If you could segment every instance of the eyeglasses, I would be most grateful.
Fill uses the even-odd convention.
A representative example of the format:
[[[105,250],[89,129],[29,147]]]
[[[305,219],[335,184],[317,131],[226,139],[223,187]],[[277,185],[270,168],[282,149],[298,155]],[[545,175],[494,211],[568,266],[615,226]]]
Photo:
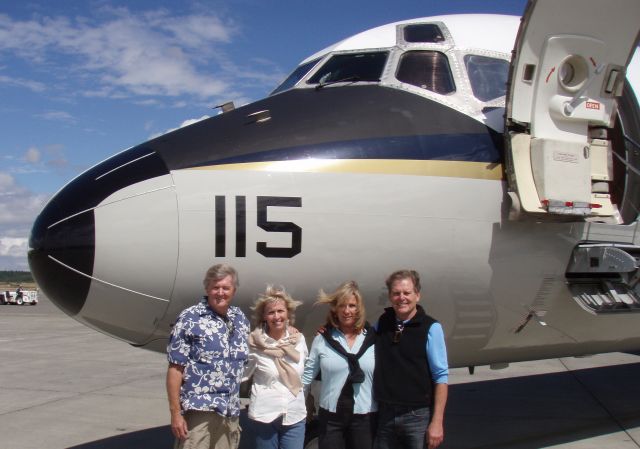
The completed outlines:
[[[396,329],[393,336],[392,341],[394,343],[399,343],[400,340],[404,329],[404,323],[402,322],[397,322],[396,325]]]

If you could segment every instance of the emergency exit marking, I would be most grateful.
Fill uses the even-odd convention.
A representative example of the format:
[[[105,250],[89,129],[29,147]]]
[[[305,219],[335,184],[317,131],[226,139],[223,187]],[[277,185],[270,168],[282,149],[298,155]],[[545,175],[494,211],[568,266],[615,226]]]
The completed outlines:
[[[587,101],[586,104],[585,103],[587,109],[598,110],[600,109],[600,103],[596,102]]]

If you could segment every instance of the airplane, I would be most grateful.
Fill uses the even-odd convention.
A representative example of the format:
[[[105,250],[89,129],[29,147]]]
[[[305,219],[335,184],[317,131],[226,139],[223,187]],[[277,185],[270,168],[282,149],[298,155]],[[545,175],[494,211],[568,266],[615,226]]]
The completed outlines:
[[[423,277],[422,305],[443,324],[451,367],[467,367],[618,351],[637,351],[640,347],[640,225],[640,111],[636,97],[640,89],[638,45],[640,1],[530,0],[522,17],[491,15],[447,15],[394,22],[354,35],[308,57],[267,98],[239,107],[227,102],[217,115],[120,152],[74,178],[53,197],[35,220],[30,237],[29,265],[40,288],[60,309],[85,325],[139,347],[163,352],[176,315],[203,295],[202,278],[208,266],[225,261],[239,270],[240,288],[233,302],[246,312],[266,284],[280,284],[304,304],[298,309],[296,326],[311,337],[327,312],[313,305],[319,289],[330,291],[344,280],[355,279],[363,290],[368,318],[374,322],[388,303],[383,279],[396,268],[416,269]]]

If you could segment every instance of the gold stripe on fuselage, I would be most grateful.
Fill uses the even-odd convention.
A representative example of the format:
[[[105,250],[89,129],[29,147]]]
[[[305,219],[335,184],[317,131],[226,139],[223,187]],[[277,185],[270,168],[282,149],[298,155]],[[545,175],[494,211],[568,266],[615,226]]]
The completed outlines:
[[[502,180],[502,165],[498,163],[455,161],[423,160],[353,159],[300,159],[298,160],[242,163],[213,165],[191,168],[198,170],[226,170],[279,172],[322,173],[361,173],[448,177],[494,180]]]

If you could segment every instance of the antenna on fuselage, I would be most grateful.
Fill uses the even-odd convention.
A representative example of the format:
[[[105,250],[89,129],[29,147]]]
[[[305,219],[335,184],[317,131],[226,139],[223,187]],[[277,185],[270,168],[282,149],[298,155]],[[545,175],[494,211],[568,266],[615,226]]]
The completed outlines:
[[[213,107],[213,109],[220,108],[223,114],[231,111],[235,109],[235,106],[232,100],[228,102],[224,103]]]

